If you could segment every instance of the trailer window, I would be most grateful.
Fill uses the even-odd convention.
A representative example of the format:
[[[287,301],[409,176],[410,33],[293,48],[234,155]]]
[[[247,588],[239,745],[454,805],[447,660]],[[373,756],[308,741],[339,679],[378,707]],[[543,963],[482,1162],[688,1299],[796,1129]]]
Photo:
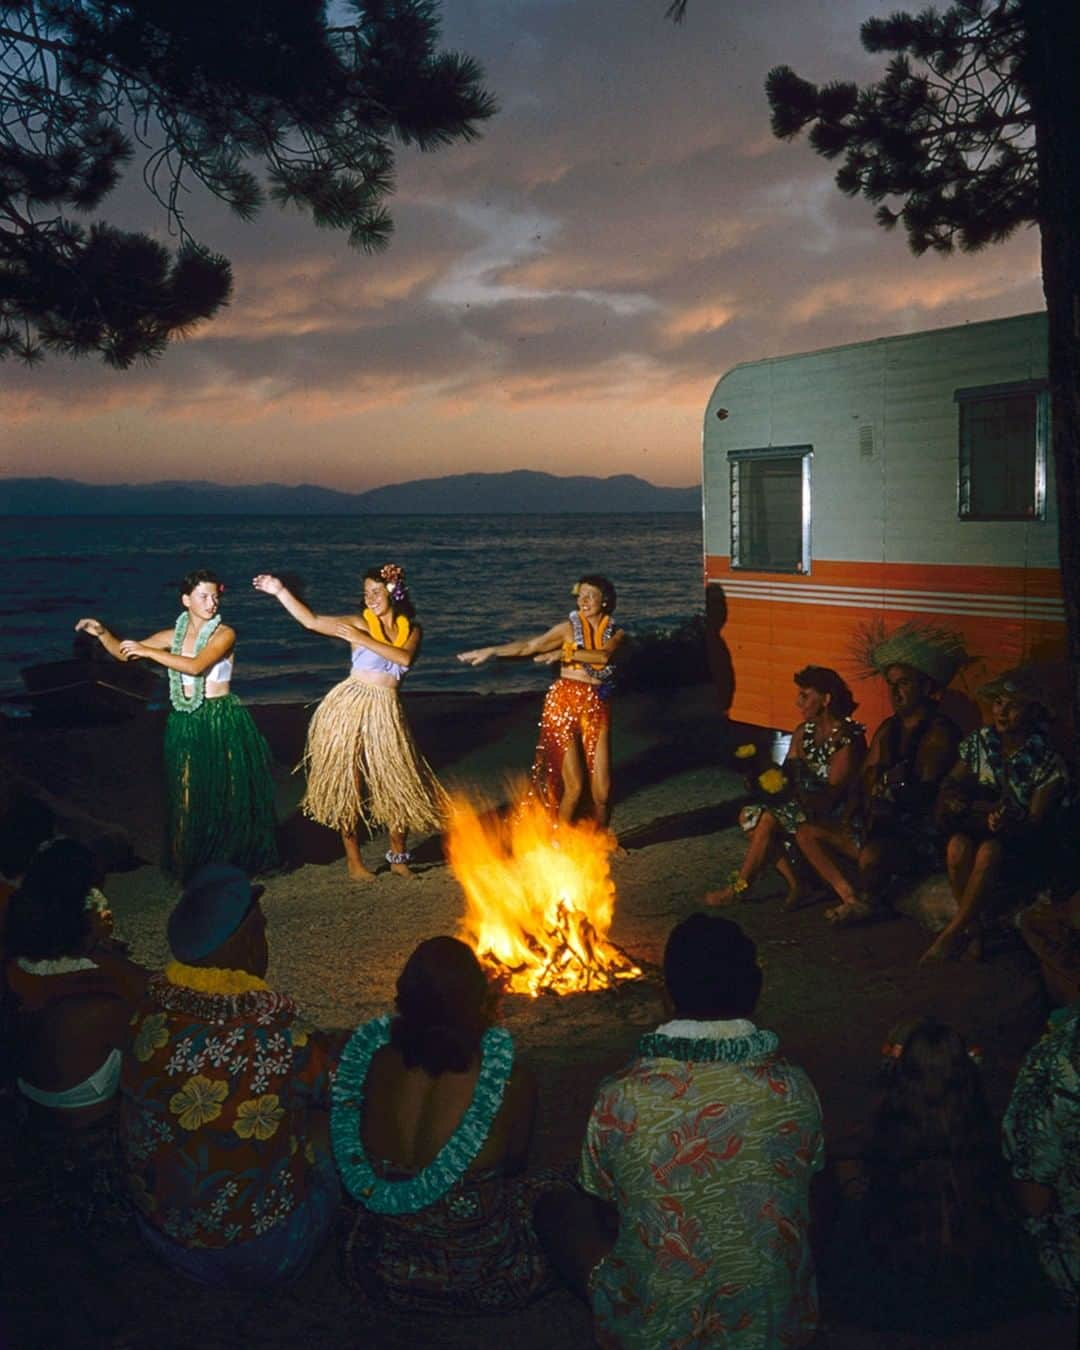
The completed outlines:
[[[810,568],[810,476],[812,449],[806,446],[733,451],[729,452],[732,566],[736,568],[806,574]]]
[[[960,518],[974,520],[1016,520],[1045,519],[1046,490],[1046,450],[1048,439],[1048,395],[1044,384],[1025,382],[956,391],[955,399],[959,405],[959,455],[958,502]]]

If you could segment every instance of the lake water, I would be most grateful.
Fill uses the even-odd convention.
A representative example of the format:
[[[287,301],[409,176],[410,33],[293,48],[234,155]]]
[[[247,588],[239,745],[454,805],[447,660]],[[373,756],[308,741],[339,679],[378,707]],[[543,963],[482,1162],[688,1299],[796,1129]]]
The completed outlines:
[[[508,691],[544,688],[551,668],[506,660],[471,669],[455,661],[456,651],[539,633],[569,613],[571,583],[583,572],[603,572],[617,584],[619,623],[631,633],[673,626],[704,608],[701,521],[697,513],[590,516],[140,517],[0,518],[6,566],[0,573],[0,697],[20,690],[19,668],[71,655],[74,622],[92,614],[121,636],[141,637],[170,625],[179,609],[175,582],[189,569],[209,566],[227,583],[221,613],[238,632],[235,691],[248,702],[314,701],[347,672],[346,644],[304,632],[273,598],[253,591],[250,578],[263,570],[302,579],[307,602],[319,613],[359,612],[364,570],[390,559],[403,565],[424,632],[423,654],[408,678],[408,688],[429,691]]]

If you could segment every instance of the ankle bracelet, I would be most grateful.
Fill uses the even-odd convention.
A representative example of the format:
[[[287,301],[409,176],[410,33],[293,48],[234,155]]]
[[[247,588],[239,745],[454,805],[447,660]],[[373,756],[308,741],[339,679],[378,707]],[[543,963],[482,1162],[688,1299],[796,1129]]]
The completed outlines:
[[[407,864],[411,859],[411,854],[408,850],[398,852],[391,849],[386,852],[385,857],[388,863],[395,865]]]

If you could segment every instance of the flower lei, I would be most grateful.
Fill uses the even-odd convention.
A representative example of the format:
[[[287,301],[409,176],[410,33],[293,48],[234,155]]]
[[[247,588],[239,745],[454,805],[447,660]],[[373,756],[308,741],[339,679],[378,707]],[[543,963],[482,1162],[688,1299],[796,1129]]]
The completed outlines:
[[[164,972],[165,978],[170,984],[202,993],[234,995],[256,991],[266,991],[270,988],[265,981],[243,970],[212,967],[193,967],[175,960],[167,964]]]
[[[388,640],[380,619],[370,608],[364,608],[363,617],[367,625],[370,635],[377,640],[386,643]],[[395,620],[395,633],[392,643],[395,647],[404,647],[411,631],[409,621],[405,615],[398,615]]]
[[[358,1026],[343,1050],[331,1092],[331,1138],[337,1167],[348,1192],[370,1210],[382,1214],[415,1213],[435,1203],[457,1183],[483,1147],[500,1106],[515,1058],[512,1039],[505,1029],[493,1027],[486,1031],[481,1042],[481,1069],[472,1099],[456,1130],[431,1163],[407,1180],[389,1180],[377,1176],[366,1156],[359,1135],[367,1073],[374,1054],[390,1042],[391,1015],[385,1015]]]
[[[182,673],[176,670],[168,669],[170,700],[174,711],[190,714],[195,712],[203,705],[205,694],[205,675],[192,676],[193,690],[190,698],[184,691]],[[189,628],[190,616],[186,609],[177,618],[170,650],[173,655],[180,655]],[[222,620],[219,614],[215,614],[200,630],[196,639],[193,656],[199,656]]]
[[[638,1049],[639,1055],[646,1058],[667,1058],[685,1062],[721,1062],[737,1064],[766,1057],[775,1053],[780,1045],[776,1033],[756,1028],[745,1036],[693,1038],[667,1035],[660,1032],[649,1033],[641,1038]]]

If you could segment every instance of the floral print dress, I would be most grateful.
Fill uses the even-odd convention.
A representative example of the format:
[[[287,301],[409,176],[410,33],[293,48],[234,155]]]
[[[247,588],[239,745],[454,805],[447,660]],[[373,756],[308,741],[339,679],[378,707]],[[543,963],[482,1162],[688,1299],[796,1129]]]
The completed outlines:
[[[1021,1067],[1003,1123],[1004,1149],[1014,1177],[1050,1188],[1054,1195],[1053,1204],[1041,1216],[1028,1218],[1024,1224],[1036,1243],[1042,1267],[1069,1305],[1080,1303],[1080,1068],[1080,1004],[1053,1013],[1046,1033],[1030,1052]]]
[[[819,742],[815,739],[816,725],[812,720],[803,723],[793,734],[793,745],[797,740],[802,754],[790,754],[785,764],[793,780],[796,794],[792,799],[769,806],[786,833],[793,835],[801,824],[809,819],[800,796],[823,790],[828,784],[830,764],[835,755],[847,746],[852,745],[865,749],[865,729],[861,724],[845,717],[832,732]]]

